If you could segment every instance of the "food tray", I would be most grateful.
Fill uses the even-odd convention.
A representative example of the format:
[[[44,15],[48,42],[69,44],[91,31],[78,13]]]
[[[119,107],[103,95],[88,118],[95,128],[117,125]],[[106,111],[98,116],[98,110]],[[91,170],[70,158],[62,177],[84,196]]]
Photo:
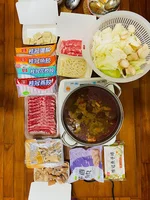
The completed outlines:
[[[69,56],[82,57],[82,44],[82,40],[73,39],[69,40],[69,39],[67,40],[63,39],[65,40],[59,39],[58,42],[56,52],[57,55],[65,55]],[[65,42],[63,41],[68,42],[69,42],[68,46],[64,45],[64,47],[66,50],[69,46],[70,51],[73,50],[72,54],[70,54],[72,53],[68,54],[64,52],[64,53],[61,51],[62,47],[62,42]],[[75,47],[77,47],[76,45],[78,42],[78,48]],[[77,50],[78,52],[75,51]],[[80,42],[81,44],[79,44]],[[81,45],[81,47],[79,46]]]
[[[39,168],[52,167],[56,167],[62,165],[64,162],[63,145],[61,140],[59,139],[52,139],[48,138],[46,139],[38,140],[34,139],[28,140],[25,141],[25,163],[28,169],[29,168]]]
[[[39,169],[35,168],[34,171],[34,181],[37,182],[47,182],[50,184],[48,185],[53,185],[57,183],[60,184],[66,183],[69,177],[70,170],[69,169],[69,164],[70,163],[66,162],[61,166],[52,168],[45,168]]]
[[[41,95],[39,96],[34,96],[26,97],[25,100],[25,135],[26,139],[39,138],[46,138],[48,137],[55,138],[59,136],[58,129],[58,124],[57,99],[56,95]],[[31,120],[29,122],[29,118],[33,119],[32,120],[32,123]],[[33,124],[34,122],[34,126],[31,126],[31,123]],[[33,117],[35,117],[34,121],[33,118]],[[30,102],[30,107],[29,105]],[[34,107],[35,105],[35,109]],[[40,124],[41,122],[41,126]]]
[[[34,44],[32,41],[32,44],[31,44],[27,41],[27,38],[33,37],[33,35],[39,32],[42,33],[46,31],[53,33],[56,37],[55,44],[57,40],[56,30],[56,26],[58,15],[58,8],[57,1],[44,1],[46,2],[40,1],[21,1],[23,2],[18,2],[16,3],[16,7],[20,24],[23,24],[22,33],[23,44],[33,45],[42,45],[41,39],[38,43]],[[46,41],[48,42],[44,42],[43,44],[50,44],[55,42]]]
[[[79,59],[84,59],[80,57],[72,56],[60,55],[58,59],[57,66],[57,72],[58,76],[62,76],[70,78],[90,78],[92,74],[92,69],[86,62],[86,69],[84,75],[78,76],[74,76],[74,75],[73,73],[71,77],[71,75],[67,75],[68,72],[67,71],[65,75],[64,73],[64,69],[62,70],[60,66],[60,63],[67,58],[74,59],[74,60]],[[68,69],[70,69],[70,66],[72,65],[68,66]],[[63,73],[63,74],[59,71],[61,70]],[[70,71],[71,73],[73,72],[71,71]],[[79,65],[78,67],[80,67]]]
[[[57,42],[56,25],[24,25],[23,28],[23,33],[22,31],[23,37],[22,35],[23,39],[23,44],[30,45],[42,45],[53,44]],[[33,40],[34,35],[38,33],[42,34],[41,35],[41,37],[39,36],[40,39],[35,39],[35,40],[31,42],[31,39],[29,43],[28,38],[32,38]],[[51,36],[45,36],[47,37],[42,36],[42,35],[44,32],[51,33]]]

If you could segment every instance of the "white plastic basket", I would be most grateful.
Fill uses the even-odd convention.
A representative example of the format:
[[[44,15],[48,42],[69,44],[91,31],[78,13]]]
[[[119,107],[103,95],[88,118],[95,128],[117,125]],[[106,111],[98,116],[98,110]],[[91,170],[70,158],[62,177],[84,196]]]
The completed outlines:
[[[108,27],[113,28],[114,28],[117,23],[122,23],[122,25],[126,28],[131,24],[135,25],[136,30],[135,35],[139,38],[142,43],[142,44],[146,43],[150,49],[150,24],[146,19],[139,15],[133,12],[127,11],[116,11],[105,15],[99,19],[97,21],[89,30],[89,31],[84,39],[83,37],[83,56],[85,59],[96,73],[103,78],[104,78],[110,81],[121,83],[131,82],[140,78],[147,73],[150,69],[150,64],[145,64],[140,68],[143,69],[143,73],[135,75],[131,77],[123,78],[113,78],[104,74],[100,70],[96,68],[92,60],[91,52],[93,36],[97,30],[101,30],[101,31]],[[146,59],[147,61],[150,60],[150,54],[149,54]]]

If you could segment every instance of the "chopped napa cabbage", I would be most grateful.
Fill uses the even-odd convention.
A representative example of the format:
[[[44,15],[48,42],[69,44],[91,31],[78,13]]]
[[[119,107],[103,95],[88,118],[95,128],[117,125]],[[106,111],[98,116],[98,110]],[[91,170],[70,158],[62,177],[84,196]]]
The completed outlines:
[[[101,32],[102,34],[111,33],[112,33],[112,29],[109,27],[108,27],[102,31]]]
[[[122,59],[126,59],[127,56],[124,52],[124,51],[118,48],[113,48],[111,55],[113,56],[116,61],[120,61]]]
[[[146,60],[144,59],[140,59],[136,61],[131,61],[129,62],[130,64],[131,65],[137,70],[141,69],[141,66],[146,63]]]
[[[113,42],[112,41],[112,36],[111,32],[107,32],[109,33],[102,34],[102,40],[106,42],[105,43]]]
[[[105,29],[100,33],[102,33],[101,35],[103,42],[105,40],[111,42],[112,40],[112,29],[109,27]]]
[[[109,56],[97,58],[98,59],[94,60],[94,62],[97,68],[99,69],[103,68],[104,70],[104,67],[107,67],[107,69],[113,70],[117,69],[118,65],[117,61],[111,56],[107,55]]]
[[[120,40],[118,43],[118,48],[122,49],[124,52],[124,49],[126,45],[126,41]],[[126,53],[126,52],[125,51],[125,53]]]
[[[119,70],[101,70],[103,73],[111,77],[116,78],[120,78],[121,76],[121,74]]]
[[[126,30],[121,23],[117,23],[119,24],[116,24],[112,32],[113,37],[114,35],[118,35],[122,33],[123,31],[127,31]]]
[[[141,42],[135,34],[135,28],[132,24],[127,30],[121,23],[117,23],[119,24],[116,24],[113,30],[109,27],[105,29],[102,31],[98,30],[93,37],[93,43],[91,51],[92,58],[95,65],[101,71],[109,76],[117,78],[122,77],[132,76],[133,74],[126,75],[123,73],[125,69],[129,67],[120,66],[120,62],[125,59],[129,62],[132,67],[136,70],[136,74],[138,73],[142,73],[141,66],[146,63],[146,58],[142,58],[143,54],[147,55],[146,53],[144,54],[144,47],[141,43]],[[139,49],[142,56],[140,57],[138,53]],[[134,59],[136,58],[133,55],[136,54],[138,58]],[[150,51],[148,47],[148,50],[146,51]]]
[[[132,54],[134,51],[132,47],[128,44],[126,44],[123,49],[123,50],[126,54],[127,55]]]
[[[101,45],[101,47],[97,47],[93,53],[93,54],[96,58],[97,56],[100,57],[103,55],[106,55],[104,56],[109,55],[110,55],[110,54],[112,50],[112,45],[110,44],[111,45],[107,44],[109,45]]]
[[[143,70],[139,69],[140,70],[136,70],[136,74],[140,74],[143,73]]]
[[[133,35],[129,37],[128,40],[129,44],[130,44],[135,47],[140,47],[141,43],[138,38],[138,41],[137,38],[135,35]]]
[[[119,35],[115,35],[114,37],[113,35],[113,42],[112,40],[113,44],[118,43],[121,41],[120,38],[120,36]]]

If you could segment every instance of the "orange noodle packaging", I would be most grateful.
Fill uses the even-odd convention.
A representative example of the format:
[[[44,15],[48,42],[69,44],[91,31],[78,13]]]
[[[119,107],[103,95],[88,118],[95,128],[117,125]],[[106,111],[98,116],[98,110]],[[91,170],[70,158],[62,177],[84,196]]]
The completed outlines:
[[[16,48],[16,54],[21,56],[25,55],[26,56],[38,56],[45,55],[49,56],[53,54],[55,52],[56,48],[56,44],[52,44],[50,45],[40,46],[36,46],[26,47]]]

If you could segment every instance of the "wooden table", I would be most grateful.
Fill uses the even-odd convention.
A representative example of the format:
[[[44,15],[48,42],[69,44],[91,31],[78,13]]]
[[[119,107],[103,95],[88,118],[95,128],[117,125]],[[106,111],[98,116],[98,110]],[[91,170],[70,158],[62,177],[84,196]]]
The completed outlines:
[[[16,0],[0,0],[0,64],[1,68],[0,75],[0,153],[0,200],[22,200],[27,199],[30,185],[33,180],[33,170],[26,169],[24,162],[24,110],[23,99],[18,99],[14,81],[15,76],[14,63],[14,51],[15,47],[22,46],[22,33],[20,24],[19,24],[14,4]],[[115,182],[115,192],[116,200],[150,200],[150,194],[150,146],[150,94],[149,90],[150,86],[150,73],[149,73],[139,80],[128,84],[120,84],[122,91],[121,100],[124,108],[125,118],[123,126],[117,138],[125,142],[125,157],[126,177],[126,181],[122,182]],[[81,181],[79,181],[73,184],[73,196],[77,197],[81,200],[111,200],[111,182],[106,182],[103,184],[95,182],[93,183],[88,183]],[[146,0],[122,0],[120,9],[129,10],[139,13],[149,20],[150,20],[150,1]],[[83,13],[83,0],[80,5],[74,12]]]

